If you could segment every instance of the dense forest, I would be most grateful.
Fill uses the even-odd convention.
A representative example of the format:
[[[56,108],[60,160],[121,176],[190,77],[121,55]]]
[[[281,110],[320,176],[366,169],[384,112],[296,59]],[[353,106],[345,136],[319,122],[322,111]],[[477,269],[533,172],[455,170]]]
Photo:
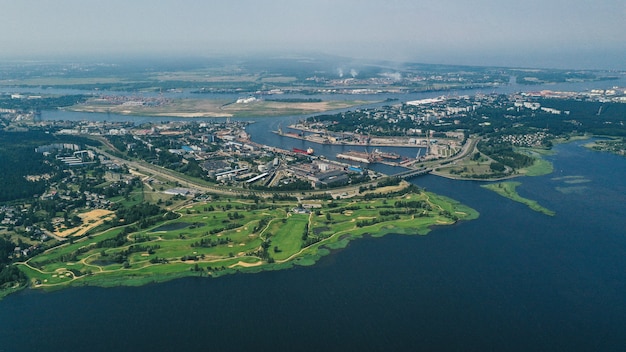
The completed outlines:
[[[332,115],[322,115],[308,118],[308,122],[326,122],[330,132],[354,132],[376,136],[403,135],[410,129],[427,129],[440,133],[462,129],[468,133],[489,137],[496,137],[500,135],[519,134],[519,135],[543,131],[557,136],[588,133],[598,135],[626,137],[626,104],[577,100],[573,99],[558,99],[544,98],[536,101],[543,107],[570,112],[557,115],[541,110],[519,109],[509,109],[513,105],[507,96],[501,95],[488,105],[484,105],[459,118],[455,118],[455,123],[446,123],[445,119],[431,123],[422,121],[414,121],[410,119],[399,119],[391,124],[388,119],[376,117],[371,110],[360,110],[344,112]],[[420,115],[420,110],[409,106],[402,106],[401,113]],[[383,107],[384,114],[394,117],[399,113],[390,107]]]
[[[478,146],[479,150],[485,154],[488,155],[499,163],[514,169],[519,169],[533,165],[534,159],[530,156],[515,152],[512,145],[509,143],[500,143],[492,141],[481,141]],[[492,169],[496,169],[493,171],[504,171],[503,168],[497,166],[497,164],[492,166]]]
[[[16,245],[12,242],[3,238],[0,238],[0,289],[8,288],[12,286],[16,283],[23,285],[25,284],[27,279],[25,275],[15,266],[11,265],[11,261],[9,257],[13,252]]]
[[[484,106],[478,109],[466,118],[460,119],[460,124],[451,126],[432,126],[433,130],[441,131],[461,128],[466,130],[471,134],[476,134],[493,137],[499,135],[532,133],[541,130],[557,136],[572,134],[582,134],[587,133],[596,135],[619,136],[626,136],[626,104],[596,102],[565,99],[539,99],[541,106],[569,112],[558,115],[539,110],[533,111],[527,109],[515,110],[509,110],[505,107]],[[486,125],[480,123],[486,121],[490,123]]]
[[[64,136],[62,140],[51,134],[36,130],[25,132],[8,132],[0,130],[0,164],[2,168],[2,176],[0,180],[0,202],[3,202],[32,197],[36,195],[40,195],[45,192],[47,183],[56,179],[59,175],[60,170],[54,159],[46,160],[42,153],[35,153],[35,148],[42,145],[56,143],[70,143],[85,144],[85,142],[94,143],[83,138],[77,137]],[[47,173],[51,179],[27,180],[26,175],[42,175]]]
[[[44,155],[34,151],[35,147],[39,145],[53,143],[55,137],[41,132],[8,132],[0,131],[0,164],[3,168],[2,175],[0,179],[0,202],[30,197],[37,194],[42,194],[46,188],[46,181],[42,179],[37,181],[27,181],[26,175],[34,175],[51,174],[55,172],[52,165],[44,162]]]
[[[63,95],[65,96],[53,97],[45,97],[33,99],[14,99],[9,96],[0,96],[0,108],[5,109],[13,109],[23,111],[32,111],[53,110],[62,107],[71,106],[86,101],[88,97],[84,95]]]

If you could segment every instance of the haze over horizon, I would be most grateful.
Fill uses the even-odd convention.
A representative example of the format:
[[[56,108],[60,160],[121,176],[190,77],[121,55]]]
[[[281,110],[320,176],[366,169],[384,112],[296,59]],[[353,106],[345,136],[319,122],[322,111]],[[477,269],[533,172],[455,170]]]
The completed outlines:
[[[261,1],[243,0],[224,2],[193,0],[181,1],[113,0],[96,2],[75,0],[40,1],[25,0],[3,4],[3,18],[1,22],[0,57],[7,59],[32,59],[74,57],[119,57],[145,55],[188,56],[235,55],[257,53],[309,53],[316,52],[359,59],[368,59],[466,65],[533,67],[581,69],[626,69],[626,2],[614,0],[589,1],[585,0],[530,0],[523,2],[440,0],[413,1],[409,0],[370,1],[286,0]]]

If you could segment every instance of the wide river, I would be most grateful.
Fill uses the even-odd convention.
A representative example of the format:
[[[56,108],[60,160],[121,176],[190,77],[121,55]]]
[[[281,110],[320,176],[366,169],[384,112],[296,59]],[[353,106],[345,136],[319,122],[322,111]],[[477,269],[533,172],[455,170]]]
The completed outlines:
[[[100,288],[89,287],[73,288],[50,293],[27,290],[0,300],[0,351],[219,351],[264,350],[447,351],[567,351],[626,351],[626,177],[626,157],[589,151],[579,142],[555,146],[557,154],[548,158],[554,163],[555,173],[546,176],[520,178],[519,193],[556,212],[554,217],[546,216],[480,187],[480,182],[453,181],[430,175],[412,179],[415,184],[437,193],[447,195],[477,209],[482,215],[476,220],[434,229],[428,236],[389,236],[379,239],[368,238],[350,243],[347,248],[322,258],[317,265],[280,271],[232,275],[217,279],[191,278],[140,287]],[[272,139],[263,119],[250,127],[254,140]]]

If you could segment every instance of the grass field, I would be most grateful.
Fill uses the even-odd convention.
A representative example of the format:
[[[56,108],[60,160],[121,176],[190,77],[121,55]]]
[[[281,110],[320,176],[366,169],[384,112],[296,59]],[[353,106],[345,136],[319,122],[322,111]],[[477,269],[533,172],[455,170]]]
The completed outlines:
[[[177,209],[178,218],[159,222],[148,228],[132,231],[123,227],[113,228],[99,234],[85,237],[49,250],[18,265],[31,279],[31,288],[55,289],[73,285],[93,285],[102,286],[135,285],[164,281],[186,276],[208,276],[215,277],[236,272],[257,272],[261,270],[277,270],[296,265],[312,265],[320,257],[329,253],[331,249],[345,247],[349,241],[367,234],[381,236],[390,233],[418,235],[428,233],[432,226],[451,224],[459,220],[470,220],[479,216],[474,210],[447,198],[408,187],[405,194],[394,197],[374,199],[336,200],[322,203],[322,208],[310,212],[294,211],[298,203],[226,198],[187,205]]]
[[[551,174],[554,170],[552,163],[544,159],[542,156],[553,155],[554,151],[550,150],[535,148],[517,148],[517,152],[528,155],[534,158],[534,162],[531,166],[524,169],[520,170],[520,174],[528,176],[540,176],[544,175]]]

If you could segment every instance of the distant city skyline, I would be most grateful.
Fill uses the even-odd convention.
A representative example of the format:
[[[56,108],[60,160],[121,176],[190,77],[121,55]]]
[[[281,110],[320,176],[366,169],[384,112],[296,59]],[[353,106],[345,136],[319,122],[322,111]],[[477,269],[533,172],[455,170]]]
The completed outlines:
[[[489,0],[464,1],[458,0],[394,0],[380,1],[280,0],[264,1],[240,0],[227,2],[194,0],[177,1],[117,0],[97,1],[71,0],[21,0],[3,4],[0,25],[0,57],[6,59],[40,59],[44,58],[157,55],[180,56],[202,56],[277,52],[282,54],[310,52],[338,55],[359,59],[374,59],[448,64],[588,69],[626,69],[626,2],[614,0],[529,0],[521,2]]]

